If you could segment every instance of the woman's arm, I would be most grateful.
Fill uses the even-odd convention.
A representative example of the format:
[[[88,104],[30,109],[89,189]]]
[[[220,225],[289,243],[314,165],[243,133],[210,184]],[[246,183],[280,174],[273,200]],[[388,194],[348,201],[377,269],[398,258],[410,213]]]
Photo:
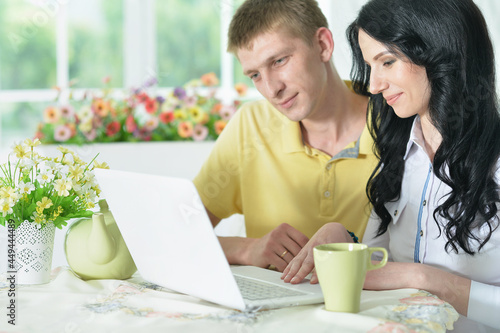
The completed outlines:
[[[375,290],[382,290],[408,288],[412,288],[425,290],[437,296],[441,299],[449,303],[462,315],[467,316],[471,280],[442,270],[428,265],[415,263],[388,262],[383,268],[367,272],[364,289]]]

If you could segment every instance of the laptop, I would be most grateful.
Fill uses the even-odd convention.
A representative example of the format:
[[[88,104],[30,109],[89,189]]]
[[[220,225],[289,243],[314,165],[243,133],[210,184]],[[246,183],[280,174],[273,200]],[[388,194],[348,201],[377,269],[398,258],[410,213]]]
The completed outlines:
[[[286,284],[281,279],[281,272],[250,266],[239,266],[229,265],[196,189],[191,180],[130,172],[104,169],[94,169],[95,174],[102,191],[101,197],[106,200],[142,278],[148,281],[177,292],[186,294],[227,307],[244,311],[252,311],[301,305],[323,303],[324,299],[319,284],[311,285],[308,280],[296,285]]]

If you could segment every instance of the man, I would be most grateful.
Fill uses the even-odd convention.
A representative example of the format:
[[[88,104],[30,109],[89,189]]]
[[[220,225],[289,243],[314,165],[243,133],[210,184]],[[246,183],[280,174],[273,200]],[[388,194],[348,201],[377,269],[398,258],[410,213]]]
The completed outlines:
[[[331,60],[334,44],[326,19],[315,0],[246,0],[237,11],[230,25],[228,50],[238,58],[246,75],[253,80],[256,88],[267,99],[243,105],[221,134],[211,154],[194,181],[214,226],[222,219],[236,213],[244,214],[248,238],[234,237],[220,237],[219,239],[229,263],[264,267],[273,266],[282,271],[319,228],[328,222],[339,222],[361,239],[370,211],[365,192],[366,181],[377,163],[372,150],[373,141],[366,127],[367,97],[355,94],[339,76]]]

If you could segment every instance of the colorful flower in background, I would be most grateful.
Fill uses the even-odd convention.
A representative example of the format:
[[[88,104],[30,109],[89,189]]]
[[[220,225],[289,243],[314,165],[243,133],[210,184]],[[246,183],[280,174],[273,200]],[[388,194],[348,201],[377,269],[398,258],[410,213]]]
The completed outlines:
[[[70,102],[63,105],[51,105],[44,110],[43,121],[39,125],[35,137],[43,143],[56,143],[79,144],[99,142],[140,141],[203,141],[216,140],[219,135],[235,113],[248,89],[246,85],[239,83],[234,86],[237,98],[229,104],[216,97],[219,81],[215,73],[206,73],[199,79],[192,80],[181,87],[177,87],[165,96],[156,96],[151,93],[151,86],[157,83],[155,79],[149,79],[141,88],[136,89],[121,97],[116,97],[110,89],[106,89],[96,92],[85,92],[83,99],[76,99],[71,95]],[[102,82],[109,84],[111,78],[105,77]]]

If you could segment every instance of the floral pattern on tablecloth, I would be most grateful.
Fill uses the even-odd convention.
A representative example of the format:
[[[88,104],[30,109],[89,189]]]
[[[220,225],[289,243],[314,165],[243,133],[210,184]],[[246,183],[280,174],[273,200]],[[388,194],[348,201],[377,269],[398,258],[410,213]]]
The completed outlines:
[[[422,333],[426,332],[431,333],[444,332],[453,329],[453,323],[458,319],[459,315],[455,309],[448,303],[425,291],[420,291],[408,297],[399,300],[400,304],[396,306],[378,306],[376,310],[383,308],[385,316],[383,323],[369,331],[369,333]],[[364,313],[370,315],[371,310]]]
[[[171,290],[146,281],[138,281],[134,283],[127,281],[123,281],[108,295],[106,295],[84,305],[84,308],[95,313],[107,313],[116,311],[120,311],[126,314],[136,316],[148,318],[156,318],[160,317],[183,321],[188,320],[205,320],[226,321],[246,325],[254,324],[261,318],[267,315],[269,311],[249,312],[244,312],[236,310],[230,310],[207,313],[192,313],[164,311],[159,311],[152,307],[137,307],[127,304],[127,299],[132,296],[147,292],[150,290],[179,294]]]

